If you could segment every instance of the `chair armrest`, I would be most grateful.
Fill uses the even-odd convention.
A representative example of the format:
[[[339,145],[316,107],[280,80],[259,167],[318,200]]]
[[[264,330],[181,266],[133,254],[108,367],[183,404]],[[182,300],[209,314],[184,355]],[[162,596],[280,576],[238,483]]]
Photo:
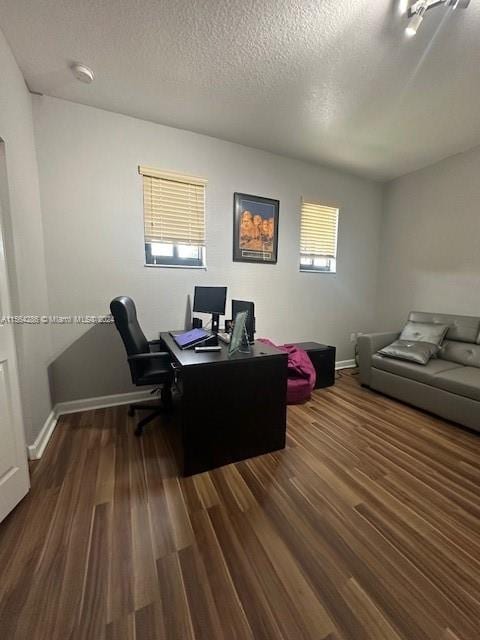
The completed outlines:
[[[156,339],[154,340],[148,341],[149,348],[152,353],[156,353],[164,350],[165,346],[162,339]]]
[[[360,381],[362,385],[370,385],[372,356],[376,352],[399,338],[400,332],[396,331],[392,332],[365,334],[358,336],[358,349],[359,365]]]
[[[139,362],[151,359],[159,359],[165,361],[165,365],[169,367],[171,363],[171,355],[167,352],[147,352],[145,353],[135,354],[127,357],[129,362]]]

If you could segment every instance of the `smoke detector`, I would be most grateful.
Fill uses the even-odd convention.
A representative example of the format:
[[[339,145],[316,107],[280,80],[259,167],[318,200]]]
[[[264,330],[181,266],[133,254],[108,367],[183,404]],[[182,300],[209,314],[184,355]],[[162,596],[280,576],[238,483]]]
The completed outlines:
[[[89,84],[94,80],[94,71],[87,66],[83,64],[77,63],[71,64],[71,69],[75,77],[80,81]]]

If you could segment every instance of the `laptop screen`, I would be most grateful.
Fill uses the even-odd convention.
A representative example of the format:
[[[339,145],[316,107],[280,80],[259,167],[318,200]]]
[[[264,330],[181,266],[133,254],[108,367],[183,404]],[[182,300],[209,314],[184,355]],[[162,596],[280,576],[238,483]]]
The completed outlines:
[[[205,330],[196,328],[178,335],[173,336],[175,341],[177,345],[181,348],[191,345],[208,337],[208,334]]]

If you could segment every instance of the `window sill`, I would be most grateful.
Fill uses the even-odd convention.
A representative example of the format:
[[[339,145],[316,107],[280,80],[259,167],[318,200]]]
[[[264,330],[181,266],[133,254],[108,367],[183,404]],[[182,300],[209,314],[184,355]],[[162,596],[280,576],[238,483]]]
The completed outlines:
[[[159,264],[149,264],[145,263],[144,266],[150,268],[157,268],[180,269],[187,269],[204,270],[208,270],[206,265],[199,266],[195,265],[191,265]]]
[[[301,268],[298,270],[302,273],[312,273],[319,274],[332,275],[336,275],[337,273],[338,272],[329,270],[313,269],[305,268]]]

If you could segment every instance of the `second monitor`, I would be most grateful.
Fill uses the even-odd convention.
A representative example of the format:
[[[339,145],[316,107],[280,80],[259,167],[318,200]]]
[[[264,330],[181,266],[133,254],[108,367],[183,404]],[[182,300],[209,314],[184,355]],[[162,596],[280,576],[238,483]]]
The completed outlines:
[[[212,332],[217,333],[219,329],[219,316],[225,314],[225,310],[227,291],[227,287],[212,287],[196,286],[194,292],[193,312],[212,314]]]

